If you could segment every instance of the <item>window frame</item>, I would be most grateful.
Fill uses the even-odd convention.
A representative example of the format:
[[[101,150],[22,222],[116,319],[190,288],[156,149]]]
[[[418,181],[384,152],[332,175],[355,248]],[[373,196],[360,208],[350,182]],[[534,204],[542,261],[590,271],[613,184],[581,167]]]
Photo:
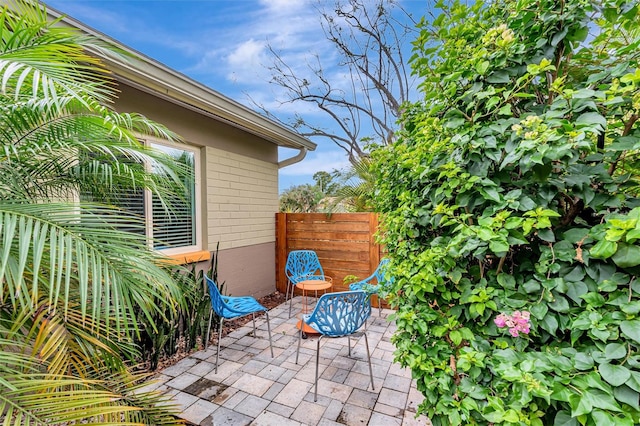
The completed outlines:
[[[150,249],[167,256],[186,254],[202,250],[202,212],[201,208],[202,204],[201,183],[201,148],[189,144],[173,143],[168,141],[150,138],[139,139],[147,146],[152,148],[155,145],[181,150],[193,153],[194,157],[194,208],[193,206],[195,227],[194,226],[195,240],[195,244],[178,247],[158,249],[154,248],[153,227],[153,203],[151,191],[147,189],[144,190],[144,212],[145,232]]]

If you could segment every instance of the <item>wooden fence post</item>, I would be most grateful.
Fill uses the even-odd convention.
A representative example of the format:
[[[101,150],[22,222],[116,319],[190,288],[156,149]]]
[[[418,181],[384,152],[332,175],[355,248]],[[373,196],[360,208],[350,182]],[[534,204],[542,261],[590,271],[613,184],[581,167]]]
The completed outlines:
[[[284,273],[284,270],[288,248],[287,245],[287,213],[276,213],[276,289],[281,292],[286,292],[286,277]]]

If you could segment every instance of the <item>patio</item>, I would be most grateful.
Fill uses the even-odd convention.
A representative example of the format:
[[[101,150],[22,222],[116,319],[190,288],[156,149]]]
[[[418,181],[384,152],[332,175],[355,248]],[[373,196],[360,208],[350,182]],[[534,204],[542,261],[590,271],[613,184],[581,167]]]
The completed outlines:
[[[314,391],[316,338],[310,338],[302,341],[299,364],[295,364],[296,349],[298,340],[297,317],[288,318],[289,307],[288,302],[270,310],[274,357],[270,357],[265,316],[256,319],[258,338],[252,338],[253,326],[250,322],[223,338],[218,373],[214,374],[215,348],[211,346],[205,351],[199,351],[160,372],[146,388],[160,390],[171,396],[180,409],[180,416],[190,424],[211,426],[230,425],[292,426],[297,425],[376,425],[380,426],[403,425],[432,425],[425,416],[415,417],[417,406],[422,400],[409,371],[393,363],[393,346],[390,341],[395,325],[385,321],[391,310],[382,310],[382,318],[374,308],[367,327],[373,369],[375,389],[371,391],[364,338],[352,338],[352,358],[348,357],[347,338],[323,339],[321,344],[318,401],[313,403]],[[294,312],[300,313],[302,297],[295,297]]]

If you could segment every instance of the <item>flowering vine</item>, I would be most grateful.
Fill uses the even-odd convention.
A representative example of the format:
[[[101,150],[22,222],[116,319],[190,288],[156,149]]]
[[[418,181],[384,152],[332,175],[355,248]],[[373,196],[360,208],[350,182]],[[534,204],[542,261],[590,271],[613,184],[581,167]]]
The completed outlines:
[[[510,334],[514,337],[518,337],[520,333],[529,334],[530,330],[530,313],[527,311],[514,311],[512,315],[507,315],[503,313],[497,316],[494,321],[496,325],[500,328],[509,327]]]

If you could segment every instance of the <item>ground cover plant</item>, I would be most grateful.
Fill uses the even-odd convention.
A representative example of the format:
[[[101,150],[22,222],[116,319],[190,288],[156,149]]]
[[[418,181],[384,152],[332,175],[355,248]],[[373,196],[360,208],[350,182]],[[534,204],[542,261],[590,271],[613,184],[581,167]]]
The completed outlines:
[[[411,369],[425,400],[420,409],[437,425],[629,425],[640,424],[640,284],[637,279],[640,263],[640,204],[638,199],[640,84],[640,28],[637,2],[617,0],[500,0],[489,2],[439,4],[439,11],[423,21],[412,61],[414,71],[421,79],[422,101],[405,107],[399,140],[392,146],[374,151],[373,171],[377,177],[375,203],[382,216],[381,238],[392,259],[393,282],[388,289],[390,303],[397,308],[396,360]]]

